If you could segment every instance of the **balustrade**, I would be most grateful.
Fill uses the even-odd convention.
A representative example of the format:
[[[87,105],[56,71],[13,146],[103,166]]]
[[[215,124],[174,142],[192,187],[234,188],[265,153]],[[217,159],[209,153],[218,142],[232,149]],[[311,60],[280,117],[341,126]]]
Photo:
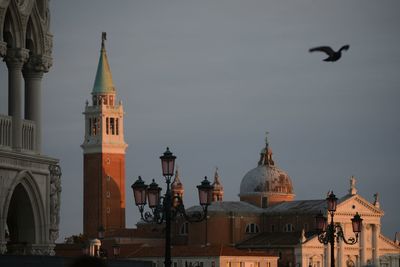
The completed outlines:
[[[22,120],[22,150],[31,151],[35,151],[35,142],[36,126],[34,122],[29,120]],[[0,147],[12,149],[12,116],[0,115]]]

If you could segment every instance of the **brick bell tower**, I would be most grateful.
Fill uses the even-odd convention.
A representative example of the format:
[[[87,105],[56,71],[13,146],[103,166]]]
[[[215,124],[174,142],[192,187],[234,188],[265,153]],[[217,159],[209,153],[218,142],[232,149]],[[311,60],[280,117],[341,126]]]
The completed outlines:
[[[90,106],[87,100],[84,114],[85,118],[85,137],[82,145],[84,160],[84,171],[83,175],[84,191],[84,214],[83,218],[84,228],[84,234],[90,237],[97,237],[100,226],[105,229],[106,233],[110,233],[114,230],[125,228],[125,152],[127,145],[124,140],[123,129],[123,107],[121,101],[115,105],[116,97],[116,92],[107,58],[105,47],[106,33],[102,32],[102,38],[100,56],[96,76],[92,93],[92,102]]]

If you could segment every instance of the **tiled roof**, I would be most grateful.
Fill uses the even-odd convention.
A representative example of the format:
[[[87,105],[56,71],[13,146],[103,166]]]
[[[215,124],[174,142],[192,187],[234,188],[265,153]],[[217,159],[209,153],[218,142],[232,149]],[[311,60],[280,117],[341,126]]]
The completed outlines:
[[[266,257],[271,255],[261,251],[253,251],[237,249],[237,248],[220,245],[214,245],[212,246],[176,246],[172,247],[171,252],[171,257],[202,257],[235,256],[251,256]],[[164,257],[164,247],[146,247],[144,246],[139,249],[135,251],[128,255],[128,258],[136,258],[159,257]]]
[[[264,209],[258,207],[249,203],[241,201],[224,201],[220,202],[213,202],[208,208],[208,212],[211,213],[229,213],[231,212],[245,214],[251,213],[252,214],[258,214],[263,213]],[[192,212],[201,211],[201,207],[199,206],[194,206],[187,209],[188,213]]]
[[[269,214],[283,213],[288,214],[316,214],[320,211],[325,211],[326,209],[326,200],[324,199],[322,200],[303,200],[283,202],[279,204],[269,207],[264,210],[264,213]]]
[[[274,247],[291,247],[299,244],[301,237],[301,232],[265,232],[253,237],[248,239],[244,241],[237,245],[238,248],[255,249]],[[306,237],[310,237],[315,233],[311,232],[306,233]]]

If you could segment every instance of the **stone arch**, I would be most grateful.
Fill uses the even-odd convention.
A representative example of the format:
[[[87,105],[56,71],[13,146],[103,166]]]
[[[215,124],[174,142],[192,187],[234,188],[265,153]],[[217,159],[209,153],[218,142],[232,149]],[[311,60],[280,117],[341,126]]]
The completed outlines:
[[[18,45],[16,40],[17,36],[16,32],[17,32],[15,23],[14,22],[12,13],[10,8],[8,8],[5,14],[5,16],[3,24],[3,41],[6,42],[8,48],[14,48]]]
[[[0,0],[0,41],[3,41],[3,36],[4,20],[5,12],[6,10],[10,0]]]
[[[45,54],[45,41],[44,43],[45,38],[41,21],[38,9],[36,7],[32,12],[28,20],[26,31],[26,37],[25,47],[30,50],[30,53],[36,55],[41,55]]]
[[[8,15],[8,21],[10,24],[10,29],[11,33],[13,36],[14,44],[13,48],[21,48],[25,46],[24,44],[26,25],[26,21],[23,19],[27,16],[21,15],[20,11],[16,5],[17,5],[15,0],[11,1],[8,7],[6,14],[5,26],[6,26],[7,20],[7,13]]]
[[[13,205],[12,201],[20,199],[23,201],[29,201],[31,207],[32,215],[32,219],[34,223],[34,228],[33,239],[31,236],[29,241],[33,241],[34,244],[39,244],[46,243],[47,238],[46,227],[46,220],[45,211],[40,190],[36,182],[33,177],[32,173],[28,171],[20,171],[16,176],[13,183],[10,187],[9,193],[6,197],[3,209],[4,213],[5,221],[8,222],[8,216],[11,214],[14,216],[19,216],[18,213],[8,213],[10,212],[14,212],[10,210],[10,205]],[[17,196],[13,195],[16,191]],[[17,199],[13,199],[14,196]]]

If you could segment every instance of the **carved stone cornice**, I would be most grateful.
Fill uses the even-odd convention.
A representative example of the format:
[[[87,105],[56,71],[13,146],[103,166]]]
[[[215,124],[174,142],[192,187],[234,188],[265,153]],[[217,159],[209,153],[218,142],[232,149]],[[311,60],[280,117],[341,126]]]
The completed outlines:
[[[24,66],[24,75],[29,75],[29,73],[36,72],[42,73],[44,72],[48,72],[52,65],[52,59],[50,56],[40,55],[30,55],[29,59],[25,65]]]
[[[29,57],[29,50],[24,48],[8,48],[4,60],[9,68],[22,68],[22,67],[27,61]]]
[[[0,57],[4,57],[6,54],[7,48],[7,44],[4,42],[0,41]]]

